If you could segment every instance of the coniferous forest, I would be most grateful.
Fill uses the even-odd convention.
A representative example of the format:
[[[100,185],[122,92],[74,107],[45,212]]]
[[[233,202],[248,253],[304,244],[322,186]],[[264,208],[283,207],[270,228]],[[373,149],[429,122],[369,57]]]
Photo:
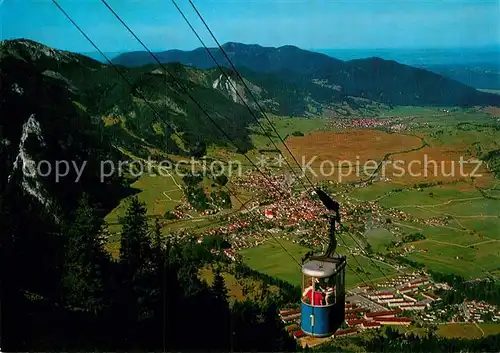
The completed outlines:
[[[123,227],[120,258],[116,260],[111,258],[103,247],[103,221],[85,194],[80,200],[76,209],[62,224],[60,228],[45,228],[43,221],[33,223],[27,218],[18,223],[5,207],[2,208],[2,268],[3,274],[2,303],[3,332],[2,349],[9,351],[43,350],[111,350],[126,349],[159,350],[288,351],[295,350],[295,342],[285,332],[278,318],[276,303],[271,300],[236,302],[230,309],[224,278],[217,273],[211,286],[198,278],[198,270],[202,265],[223,261],[210,253],[204,245],[193,242],[174,243],[161,236],[159,224],[148,227],[145,206],[133,197],[126,214],[121,220]],[[34,242],[37,246],[25,247],[26,241]],[[18,232],[29,235],[21,237]],[[29,217],[28,211],[22,216]]]

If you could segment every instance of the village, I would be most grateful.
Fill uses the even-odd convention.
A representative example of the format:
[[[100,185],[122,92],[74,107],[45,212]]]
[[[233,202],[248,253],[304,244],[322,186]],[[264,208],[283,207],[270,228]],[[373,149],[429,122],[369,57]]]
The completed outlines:
[[[297,182],[283,174],[272,174],[268,170],[269,176],[255,172],[232,181],[234,185],[258,196],[249,201],[240,212],[223,213],[219,206],[203,211],[201,215],[213,217],[215,227],[209,227],[198,233],[197,242],[202,243],[206,237],[220,236],[231,245],[229,249],[215,249],[211,251],[223,253],[233,261],[241,261],[238,251],[261,245],[271,238],[288,240],[315,251],[320,251],[326,245],[328,225],[325,208],[312,192],[298,189]],[[402,265],[392,260],[392,255],[405,256],[416,251],[426,252],[425,249],[416,250],[414,246],[403,241],[403,233],[398,222],[411,222],[424,224],[447,225],[450,217],[439,217],[423,220],[397,209],[381,207],[378,202],[361,202],[347,195],[343,195],[341,211],[342,228],[338,223],[338,234],[362,239],[366,231],[371,228],[385,228],[393,234],[394,240],[385,254],[370,254],[366,247],[354,246],[349,248],[348,252],[355,255],[359,254],[373,256],[400,269]],[[192,213],[193,207],[185,201],[170,213],[174,222],[193,219]],[[184,238],[193,234],[188,229],[182,228],[169,235],[174,238]]]
[[[409,116],[404,118],[396,116],[392,117],[386,117],[385,119],[375,118],[349,119],[336,119],[331,121],[325,129],[358,129],[362,128],[367,129],[374,129],[378,128],[395,132],[403,131],[415,126],[416,124],[411,121],[415,118],[413,116]]]
[[[420,326],[453,323],[470,323],[496,322],[500,320],[500,308],[483,302],[467,301],[457,305],[444,307],[440,305],[441,299],[438,292],[454,290],[448,284],[435,282],[423,272],[413,272],[415,273],[400,275],[393,278],[389,281],[378,283],[376,289],[371,286],[359,286],[347,292],[345,304],[345,321],[332,337],[316,338],[307,336],[300,328],[300,309],[280,310],[280,316],[288,331],[303,345],[315,346],[333,338],[358,334],[366,330],[376,329],[385,326],[395,326],[408,327],[412,325]]]

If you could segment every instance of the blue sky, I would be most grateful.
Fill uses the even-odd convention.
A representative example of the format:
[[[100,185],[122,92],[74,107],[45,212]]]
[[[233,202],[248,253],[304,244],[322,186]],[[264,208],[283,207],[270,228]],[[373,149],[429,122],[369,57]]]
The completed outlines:
[[[272,46],[290,44],[305,48],[449,48],[500,45],[500,0],[415,0],[411,1],[395,0],[280,0],[197,0],[196,4],[220,42],[234,41]],[[0,0],[0,38],[7,39],[25,37],[61,49],[83,52],[93,52],[93,48],[61,13],[50,0]],[[191,49],[201,46],[169,0],[109,0],[108,2],[146,44],[153,50],[174,49]],[[143,50],[99,0],[59,0],[61,5],[98,45],[105,52]],[[207,44],[215,46],[186,0],[176,0]]]

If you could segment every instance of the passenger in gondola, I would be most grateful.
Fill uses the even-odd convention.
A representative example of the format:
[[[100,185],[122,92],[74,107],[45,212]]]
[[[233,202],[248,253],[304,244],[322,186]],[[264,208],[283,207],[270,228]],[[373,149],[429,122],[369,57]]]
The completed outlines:
[[[313,279],[308,279],[306,283],[307,285],[307,286],[304,290],[302,294],[303,299],[305,296],[306,298],[307,293],[311,290],[313,289],[312,280]]]
[[[334,304],[335,302],[335,286],[331,287],[330,286],[326,288],[325,293],[325,299],[326,305]]]
[[[312,285],[312,280],[308,281],[309,286],[306,289],[303,294],[303,301],[307,303],[315,306],[319,306],[324,305],[324,295],[321,291],[321,289],[318,283],[316,282],[314,286],[314,292]]]
[[[331,281],[323,279],[319,279],[319,286],[320,290],[324,295],[325,301],[325,305],[327,305],[334,304],[335,300],[335,283],[328,283]]]

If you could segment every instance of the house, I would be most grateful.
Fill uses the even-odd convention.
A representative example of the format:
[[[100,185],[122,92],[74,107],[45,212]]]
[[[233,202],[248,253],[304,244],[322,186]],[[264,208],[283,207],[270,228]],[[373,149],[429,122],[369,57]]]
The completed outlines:
[[[282,310],[278,313],[282,316],[286,316],[294,314],[300,313],[301,309],[299,308],[297,309],[286,310]]]
[[[353,309],[349,309],[345,310],[345,314],[360,313],[365,313],[363,312],[367,311],[361,308],[355,308]]]
[[[380,299],[376,301],[379,303],[389,303],[404,302],[405,299],[403,298],[390,298],[386,299]]]
[[[237,261],[236,260],[235,254],[236,254],[234,250],[229,249],[225,249],[227,250],[224,250],[224,254],[233,261]]]
[[[409,283],[409,287],[416,287],[421,286],[427,284],[428,284],[431,282],[427,279],[419,279],[421,280],[416,280],[412,281]]]
[[[382,325],[378,322],[367,322],[365,321],[362,325],[363,328],[367,329],[371,329],[380,328],[381,326]]]
[[[393,298],[394,296],[392,292],[387,291],[385,292],[378,292],[370,294],[368,296],[369,299],[382,299]]]
[[[395,317],[395,315],[400,313],[403,311],[400,309],[395,309],[397,310],[386,311],[374,312],[370,312],[365,314],[365,318],[368,320],[376,320],[379,318],[384,318]]]
[[[306,335],[305,334],[302,330],[297,330],[299,331],[295,331],[293,334],[293,336],[297,339],[302,337]]]
[[[295,314],[294,314],[286,316],[282,316],[282,320],[284,323],[292,321],[294,321],[300,318],[301,314],[299,313]]]
[[[401,305],[401,309],[405,311],[408,310],[424,310],[427,306],[424,304],[410,304],[412,305],[402,306]]]
[[[345,320],[348,321],[346,320],[351,320],[358,319],[358,314],[354,313],[355,314],[349,314],[345,315]]]
[[[432,301],[437,301],[441,300],[441,298],[431,293],[422,293],[423,296],[428,299]]]
[[[403,294],[403,297],[408,300],[413,302],[417,302],[418,300],[417,298],[408,294]]]
[[[334,335],[334,337],[349,335],[356,334],[358,332],[357,329],[353,328],[348,328],[350,329],[340,330],[336,331]]]
[[[374,321],[382,325],[391,325],[408,326],[411,324],[412,320],[408,318],[378,318]]]
[[[360,319],[356,319],[354,320],[348,321],[346,322],[349,327],[353,327],[362,325],[365,321],[365,320]]]
[[[413,292],[417,290],[419,288],[413,287],[402,287],[404,288],[399,288],[398,287],[397,292],[401,294]]]

